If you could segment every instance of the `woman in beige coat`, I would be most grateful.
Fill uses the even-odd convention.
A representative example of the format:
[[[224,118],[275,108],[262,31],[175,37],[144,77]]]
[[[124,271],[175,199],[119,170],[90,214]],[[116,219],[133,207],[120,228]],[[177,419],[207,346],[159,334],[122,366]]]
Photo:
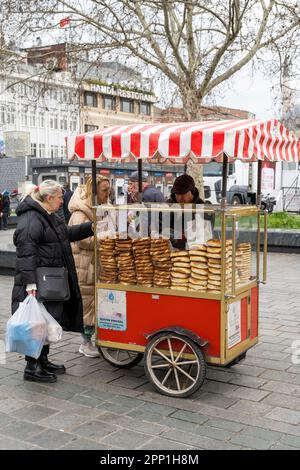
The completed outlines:
[[[83,341],[78,351],[88,357],[99,357],[99,352],[96,346],[92,344],[91,339],[95,331],[95,314],[94,291],[94,237],[89,238],[78,242],[72,243],[72,249],[76,267],[83,303],[83,316],[84,328]],[[70,226],[93,220],[92,203],[92,180],[90,176],[85,185],[77,187],[71,199],[68,207],[71,214],[69,224]],[[110,184],[109,179],[101,175],[97,175],[97,204],[103,204],[108,203],[110,190]]]

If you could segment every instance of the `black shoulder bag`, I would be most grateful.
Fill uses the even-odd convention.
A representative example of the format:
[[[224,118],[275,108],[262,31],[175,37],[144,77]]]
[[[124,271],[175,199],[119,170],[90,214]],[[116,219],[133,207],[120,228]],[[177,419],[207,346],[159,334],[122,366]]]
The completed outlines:
[[[47,301],[51,301],[64,302],[70,298],[70,290],[68,276],[68,271],[66,267],[37,267],[36,270],[37,292],[37,299],[42,302]],[[51,225],[62,247],[62,253],[65,262],[67,265],[62,243],[54,226],[51,221]]]

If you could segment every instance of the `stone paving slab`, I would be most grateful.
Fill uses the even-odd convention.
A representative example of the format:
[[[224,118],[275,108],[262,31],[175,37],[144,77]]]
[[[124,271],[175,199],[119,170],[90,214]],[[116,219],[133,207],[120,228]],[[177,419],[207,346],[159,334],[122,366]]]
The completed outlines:
[[[86,358],[79,354],[80,335],[71,333],[64,334],[63,341],[51,347],[51,360],[66,363],[67,375],[59,376],[56,384],[39,384],[23,381],[24,358],[17,354],[6,355],[6,363],[0,358],[0,449],[135,449],[171,450],[208,449],[300,449],[300,365],[292,363],[293,341],[300,339],[300,298],[298,277],[300,261],[300,255],[271,253],[269,257],[269,278],[267,286],[261,286],[260,315],[260,343],[248,352],[245,361],[229,369],[209,367],[206,379],[202,388],[188,399],[171,398],[158,394],[147,381],[142,364],[130,370],[116,369],[103,359]],[[0,338],[4,337],[5,326],[10,310],[10,294],[14,278],[0,276]]]

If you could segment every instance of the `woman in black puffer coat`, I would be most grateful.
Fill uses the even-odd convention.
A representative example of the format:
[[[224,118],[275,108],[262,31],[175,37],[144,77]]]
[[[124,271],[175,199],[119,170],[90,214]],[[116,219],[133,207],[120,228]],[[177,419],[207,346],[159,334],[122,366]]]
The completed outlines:
[[[36,280],[36,267],[66,267],[69,275],[70,299],[64,302],[45,302],[44,304],[47,310],[66,331],[83,332],[83,318],[82,301],[73,257],[70,242],[80,241],[93,235],[92,222],[84,223],[70,228],[54,213],[59,209],[63,199],[61,186],[57,182],[50,180],[46,180],[39,187],[29,184],[16,212],[19,218],[17,228],[14,234],[14,241],[17,257],[15,279],[12,295],[12,314],[16,311],[20,303],[24,300],[28,294],[36,295],[37,291]],[[65,366],[51,363],[48,359],[49,345],[44,345],[40,357],[36,359],[26,356],[27,365],[24,372],[24,379],[42,382],[56,382],[56,374],[61,374],[65,372]]]

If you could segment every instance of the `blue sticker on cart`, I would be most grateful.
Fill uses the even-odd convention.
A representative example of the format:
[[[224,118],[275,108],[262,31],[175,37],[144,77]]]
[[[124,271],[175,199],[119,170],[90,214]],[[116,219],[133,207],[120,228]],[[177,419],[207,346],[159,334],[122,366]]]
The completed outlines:
[[[127,327],[127,315],[126,296],[126,292],[106,289],[98,289],[98,327],[100,328],[113,330],[118,331],[126,331]]]

